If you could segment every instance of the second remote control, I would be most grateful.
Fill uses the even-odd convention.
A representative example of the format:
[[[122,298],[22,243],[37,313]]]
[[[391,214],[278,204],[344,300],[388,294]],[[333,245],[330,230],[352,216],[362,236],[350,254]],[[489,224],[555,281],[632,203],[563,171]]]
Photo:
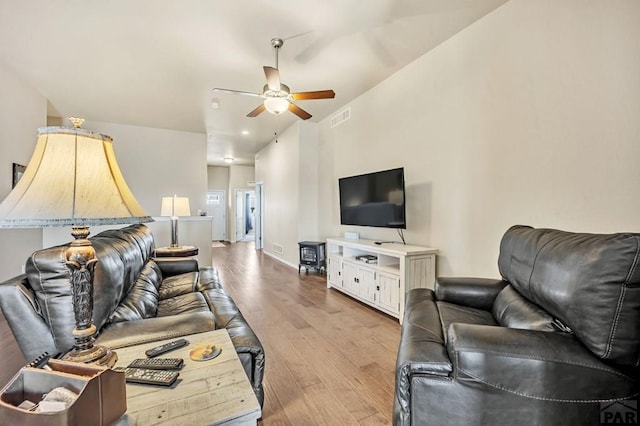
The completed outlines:
[[[146,351],[145,353],[148,357],[152,358],[160,355],[187,345],[189,343],[184,339],[178,339],[180,340],[173,341],[153,348]]]
[[[127,367],[132,368],[142,368],[160,370],[175,370],[180,369],[183,365],[183,358],[148,358],[146,359],[136,359]]]
[[[126,382],[144,384],[165,386],[169,386],[174,383],[179,375],[179,372],[175,371],[166,371],[137,368],[127,368],[124,370]]]

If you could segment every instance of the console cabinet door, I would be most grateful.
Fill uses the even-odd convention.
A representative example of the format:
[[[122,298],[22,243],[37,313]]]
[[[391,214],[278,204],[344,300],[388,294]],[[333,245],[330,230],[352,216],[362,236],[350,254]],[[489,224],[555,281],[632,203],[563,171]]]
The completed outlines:
[[[399,275],[381,271],[378,278],[379,291],[378,292],[378,304],[385,309],[399,314],[400,308],[399,303],[400,281]]]
[[[328,261],[328,279],[330,286],[339,288],[343,288],[342,263],[342,256],[329,256]]]
[[[358,269],[357,265],[351,262],[345,261],[344,260],[342,269],[343,277],[343,289],[348,292],[355,296],[359,295],[358,294]]]
[[[358,296],[363,300],[371,303],[375,302],[374,296],[376,292],[377,285],[376,280],[376,271],[369,267],[359,266],[358,269]]]

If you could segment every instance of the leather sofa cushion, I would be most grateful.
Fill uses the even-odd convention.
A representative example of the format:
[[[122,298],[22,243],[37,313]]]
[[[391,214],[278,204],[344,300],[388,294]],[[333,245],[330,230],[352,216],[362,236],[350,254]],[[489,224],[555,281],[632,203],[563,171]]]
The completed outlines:
[[[177,296],[194,292],[200,292],[211,289],[220,289],[222,288],[217,270],[211,267],[207,267],[194,272],[190,272],[164,278],[159,292],[161,300]]]
[[[162,300],[158,302],[157,316],[161,317],[180,314],[198,312],[206,312],[210,311],[208,304],[201,293],[189,293]]]
[[[557,331],[553,324],[554,318],[541,308],[530,302],[514,290],[512,286],[507,285],[497,296],[492,309],[493,315],[499,324],[503,326],[513,328],[546,331]]]
[[[535,229],[525,226],[514,226],[509,229],[502,238],[498,263],[501,274],[520,294],[566,324],[591,352],[600,358],[626,365],[638,365],[640,348],[640,269],[640,234],[623,233],[617,234],[595,234],[573,233],[549,229]]]
[[[503,327],[492,327],[464,324],[453,324],[449,330],[447,349],[454,364],[454,378],[466,383],[479,382],[499,390],[514,393],[524,397],[565,402],[580,402],[602,401],[629,398],[637,395],[637,382],[593,356],[584,347],[573,335],[564,333],[551,333],[532,330],[519,330]]]
[[[198,272],[189,272],[165,278],[159,290],[159,296],[160,300],[168,299],[174,297],[186,294],[192,293],[196,291],[196,287],[198,280]]]
[[[158,266],[155,262],[149,261],[143,268],[134,285],[117,307],[115,311],[110,318],[110,322],[115,323],[123,321],[129,321],[138,320],[146,318],[155,317],[157,310],[159,297],[158,288],[162,280],[162,275]]]

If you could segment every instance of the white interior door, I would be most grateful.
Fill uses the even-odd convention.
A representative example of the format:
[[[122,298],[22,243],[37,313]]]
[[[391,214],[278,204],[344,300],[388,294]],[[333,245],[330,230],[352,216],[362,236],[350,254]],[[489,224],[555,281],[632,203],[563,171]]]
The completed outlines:
[[[226,241],[226,217],[225,190],[213,190],[208,192],[207,197],[207,207],[208,211],[207,214],[213,217],[212,230],[212,241]]]

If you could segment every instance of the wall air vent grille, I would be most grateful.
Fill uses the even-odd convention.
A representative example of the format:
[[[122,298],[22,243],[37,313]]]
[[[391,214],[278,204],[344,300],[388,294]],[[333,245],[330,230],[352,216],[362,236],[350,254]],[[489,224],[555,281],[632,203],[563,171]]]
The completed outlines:
[[[283,246],[279,244],[275,243],[272,243],[272,251],[277,254],[283,254]]]
[[[349,107],[333,116],[330,121],[331,128],[333,128],[337,126],[350,119],[351,117],[351,108]]]

